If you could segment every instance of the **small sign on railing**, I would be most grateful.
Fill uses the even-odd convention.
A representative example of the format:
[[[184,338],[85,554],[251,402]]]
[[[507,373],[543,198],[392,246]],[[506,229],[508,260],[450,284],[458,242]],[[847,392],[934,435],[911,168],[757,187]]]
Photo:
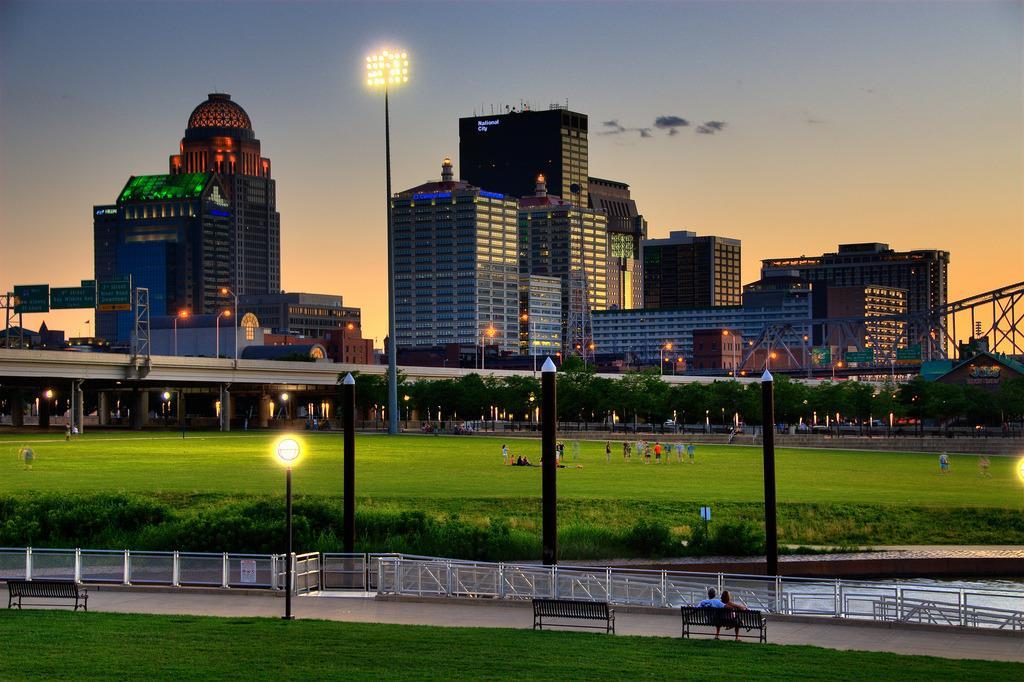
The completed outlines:
[[[255,559],[242,559],[240,562],[240,582],[243,584],[255,584],[257,581],[257,563]]]

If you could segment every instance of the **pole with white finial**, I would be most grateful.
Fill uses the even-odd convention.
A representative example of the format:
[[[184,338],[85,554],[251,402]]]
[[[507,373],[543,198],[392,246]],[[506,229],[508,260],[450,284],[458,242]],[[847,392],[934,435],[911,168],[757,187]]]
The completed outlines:
[[[766,369],[761,377],[762,397],[763,453],[765,522],[766,542],[766,575],[773,576],[778,575],[778,555],[776,497],[774,430],[775,423],[774,408],[774,384],[772,374]]]
[[[354,553],[355,531],[355,463],[354,416],[355,408],[355,380],[350,372],[344,378],[342,384],[342,397],[343,441],[344,458],[343,463],[343,551],[347,553]]]
[[[557,427],[556,367],[549,356],[542,365],[541,408],[542,430],[542,453],[541,457],[542,475],[542,538],[543,542],[542,557],[544,565],[555,565],[557,561],[557,536],[556,451]]]

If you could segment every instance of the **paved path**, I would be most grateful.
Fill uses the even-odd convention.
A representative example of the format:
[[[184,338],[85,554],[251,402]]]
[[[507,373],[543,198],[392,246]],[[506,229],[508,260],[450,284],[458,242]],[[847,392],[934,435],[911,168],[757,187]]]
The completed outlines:
[[[833,648],[927,655],[949,658],[970,658],[1024,662],[1024,636],[1009,636],[984,632],[938,631],[859,624],[787,622],[776,620],[769,622],[768,641],[779,644],[805,644]],[[292,600],[296,617],[343,621],[448,626],[532,628],[532,611],[528,602],[440,602],[379,601],[369,596],[302,596]],[[223,616],[279,616],[283,613],[284,599],[270,595],[90,590],[90,610],[112,612]],[[616,623],[618,635],[634,635],[680,637],[679,613],[673,610],[664,614],[616,613]]]

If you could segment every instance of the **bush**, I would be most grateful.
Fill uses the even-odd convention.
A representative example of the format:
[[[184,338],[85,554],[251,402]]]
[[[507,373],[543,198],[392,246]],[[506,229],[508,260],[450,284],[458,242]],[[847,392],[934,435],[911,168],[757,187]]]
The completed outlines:
[[[765,550],[763,529],[750,521],[741,520],[712,524],[709,533],[703,524],[698,524],[692,531],[688,545],[688,553],[700,555],[733,556],[752,556],[764,554]]]
[[[625,533],[625,544],[634,554],[645,557],[659,557],[668,555],[673,552],[673,545],[671,533],[668,527],[655,521],[649,522],[645,520],[640,520]]]

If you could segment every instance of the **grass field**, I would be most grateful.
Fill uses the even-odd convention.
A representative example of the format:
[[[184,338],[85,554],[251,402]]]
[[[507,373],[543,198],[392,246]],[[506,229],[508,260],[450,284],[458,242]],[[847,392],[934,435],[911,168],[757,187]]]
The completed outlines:
[[[66,443],[62,437],[0,436],[0,493],[21,491],[261,494],[279,494],[283,487],[283,472],[271,453],[275,437],[256,434],[190,434],[185,440],[169,435],[95,433]],[[779,503],[836,503],[1007,508],[1020,509],[1024,503],[1024,487],[1015,472],[1016,459],[993,456],[989,477],[980,477],[975,456],[954,456],[950,475],[939,475],[936,455],[780,448],[776,456]],[[527,498],[540,496],[540,468],[502,467],[501,439],[485,437],[367,436],[356,437],[357,494],[366,498]],[[558,471],[558,490],[561,498],[679,502],[761,502],[763,494],[761,450],[753,447],[697,445],[696,464],[642,465],[637,457],[624,461],[617,441],[610,464],[605,462],[603,442],[582,442],[579,461],[571,461],[571,445],[566,445],[566,468]],[[334,434],[302,435],[303,454],[293,473],[296,494],[334,494],[342,489],[342,438]],[[508,439],[512,451],[539,463],[539,440]],[[18,460],[18,448],[27,443],[35,450],[33,469],[27,472]]]
[[[618,636],[588,633],[364,624],[308,620],[285,622],[273,619],[127,615],[57,611],[5,611],[0,611],[0,640],[9,644],[0,658],[0,679],[152,679],[432,679],[691,679],[714,680],[755,679],[860,680],[867,679],[934,680],[953,679],[1020,680],[1024,674],[1021,664],[827,650],[813,647]]]
[[[190,433],[184,440],[172,434],[97,433],[66,442],[59,436],[0,436],[0,542],[14,545],[251,551],[267,547],[279,523],[284,474],[271,452],[276,438],[266,434]],[[975,456],[954,456],[950,475],[939,475],[936,455],[822,450],[780,449],[777,454],[780,541],[800,545],[914,544],[1024,544],[1024,486],[1016,475],[1017,459],[993,457],[989,476],[980,476]],[[540,534],[540,468],[503,467],[499,438],[361,435],[357,439],[357,492],[364,551],[460,552],[467,558],[511,559],[535,556]],[[566,447],[567,468],[558,471],[560,541],[566,558],[589,559],[686,553],[680,543],[699,525],[697,506],[712,504],[717,527],[734,522],[762,523],[762,451],[751,447],[698,445],[695,463],[642,465],[637,457],[624,461],[617,441],[610,462],[605,461],[603,442],[582,442],[579,459],[573,461],[571,440]],[[342,486],[342,438],[336,434],[303,434],[303,454],[294,471],[294,489],[310,522],[298,525],[305,548],[337,551],[340,534],[339,497]],[[635,535],[635,524],[654,521],[667,528],[675,540],[653,543]],[[511,451],[539,462],[539,441],[507,438]],[[442,525],[430,528],[400,517],[406,511],[424,512]],[[31,471],[18,460],[18,449],[28,443],[36,454]],[[159,508],[135,505],[130,495],[152,500]],[[705,552],[738,553],[720,548]]]

